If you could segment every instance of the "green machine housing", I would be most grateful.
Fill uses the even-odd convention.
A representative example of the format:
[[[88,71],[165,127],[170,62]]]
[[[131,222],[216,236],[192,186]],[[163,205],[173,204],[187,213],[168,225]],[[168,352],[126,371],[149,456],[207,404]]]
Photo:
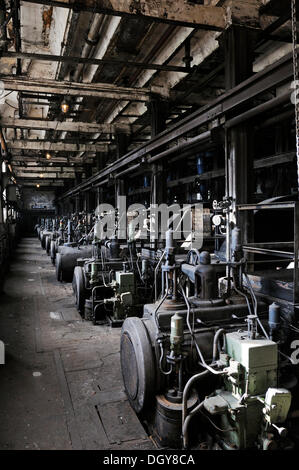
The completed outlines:
[[[274,425],[277,430],[278,438],[280,429],[285,431],[285,428],[278,428],[275,424],[281,424],[286,420],[291,402],[291,393],[285,389],[277,388],[278,378],[278,353],[277,344],[270,340],[259,336],[255,339],[251,339],[246,331],[242,332],[238,331],[226,334],[226,352],[220,354],[220,361],[224,367],[225,375],[223,388],[216,391],[216,395],[205,400],[204,407],[211,414],[220,416],[224,446],[228,449],[245,449],[257,447],[266,449],[269,445],[269,428]],[[270,443],[273,446],[274,439]]]

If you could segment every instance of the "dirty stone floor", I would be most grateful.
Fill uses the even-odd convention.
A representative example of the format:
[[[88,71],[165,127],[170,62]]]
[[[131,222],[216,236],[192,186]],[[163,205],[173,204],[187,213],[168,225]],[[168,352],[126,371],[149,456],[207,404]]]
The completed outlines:
[[[37,238],[24,238],[19,244],[4,286],[4,293],[0,297],[0,338],[6,345],[6,364],[0,366],[0,449],[70,449],[118,450],[153,449],[153,444],[130,407],[124,392],[120,368],[119,351],[120,329],[112,329],[107,326],[95,326],[82,320],[75,308],[71,284],[61,284],[56,281],[55,270]]]

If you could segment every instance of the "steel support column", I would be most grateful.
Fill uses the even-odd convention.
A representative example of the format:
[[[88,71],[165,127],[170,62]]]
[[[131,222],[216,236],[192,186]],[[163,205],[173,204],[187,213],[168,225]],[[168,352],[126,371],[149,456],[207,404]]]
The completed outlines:
[[[115,183],[115,200],[116,208],[120,211],[122,206],[120,202],[120,197],[122,196],[126,196],[127,194],[127,187],[126,180],[122,178],[116,178]],[[126,154],[127,150],[127,135],[123,133],[117,133],[116,135],[117,153],[117,159],[119,159]],[[119,213],[120,217],[124,215],[123,214]]]
[[[152,164],[152,180],[150,200],[151,204],[158,206],[163,203],[167,203],[167,190],[165,169],[166,165],[162,160],[161,162]],[[167,111],[168,104],[156,98],[150,101],[149,106],[150,113],[151,117],[151,137],[153,138],[157,135],[165,130],[166,126]],[[154,242],[153,246],[158,247],[157,239]],[[151,155],[154,156],[155,152]]]
[[[80,212],[81,208],[81,199],[80,195],[76,195],[75,198],[75,212],[78,213]]]
[[[253,156],[251,147],[252,139],[252,127],[246,123],[242,123],[230,129],[226,129],[225,149],[226,157],[226,196],[232,199],[232,209],[228,216],[227,258],[230,258],[230,231],[236,224],[241,230],[243,241],[247,243],[251,240],[251,236],[249,228],[253,226],[249,222],[250,215],[244,213],[240,216],[236,210],[236,205],[250,202],[250,198],[252,193]],[[253,53],[253,46],[254,32],[245,27],[237,25],[232,25],[223,35],[225,55],[225,82],[227,91],[232,89],[252,75]]]
[[[156,204],[167,203],[166,181],[165,168],[165,164],[161,162],[152,164],[152,184],[151,203]],[[160,133],[164,131],[166,127],[167,107],[167,103],[161,101],[157,99],[152,99],[149,104],[151,116],[151,137],[153,138]],[[154,151],[152,155],[154,157]]]

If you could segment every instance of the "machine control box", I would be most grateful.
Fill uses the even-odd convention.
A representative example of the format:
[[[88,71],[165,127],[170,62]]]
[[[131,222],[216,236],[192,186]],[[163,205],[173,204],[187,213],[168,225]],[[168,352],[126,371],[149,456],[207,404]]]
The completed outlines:
[[[134,273],[124,272],[117,271],[115,274],[115,280],[119,287],[118,288],[118,293],[120,294],[128,292],[134,292],[135,290],[135,282]]]
[[[265,338],[250,339],[246,332],[234,332],[226,334],[226,352],[231,358],[229,368],[232,367],[235,373],[232,373],[232,381],[235,395],[241,395],[246,392],[251,395],[263,394],[268,388],[277,386],[277,377],[278,355],[277,344],[272,341]],[[241,367],[237,368],[236,361]],[[239,381],[235,380],[238,374]]]

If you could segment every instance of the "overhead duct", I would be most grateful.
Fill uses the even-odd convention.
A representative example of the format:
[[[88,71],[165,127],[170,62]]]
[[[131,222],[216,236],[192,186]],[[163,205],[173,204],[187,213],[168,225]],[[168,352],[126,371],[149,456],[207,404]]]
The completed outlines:
[[[0,51],[7,51],[7,31],[6,26],[7,28],[6,13],[6,7],[5,0],[0,0]]]
[[[103,14],[95,14],[93,21],[90,28],[89,32],[86,37],[84,46],[81,55],[83,59],[89,57],[90,53],[95,46],[98,42],[99,38],[99,31],[103,21]],[[77,67],[75,72],[73,76],[73,81],[79,81],[85,64],[79,64]]]

